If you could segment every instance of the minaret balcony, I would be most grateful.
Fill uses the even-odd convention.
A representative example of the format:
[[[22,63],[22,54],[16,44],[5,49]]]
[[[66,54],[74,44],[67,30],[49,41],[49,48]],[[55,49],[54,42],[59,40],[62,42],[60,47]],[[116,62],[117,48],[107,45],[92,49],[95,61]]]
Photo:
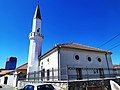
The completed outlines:
[[[43,38],[43,35],[38,32],[31,32],[29,35],[29,37],[33,37],[38,36]]]

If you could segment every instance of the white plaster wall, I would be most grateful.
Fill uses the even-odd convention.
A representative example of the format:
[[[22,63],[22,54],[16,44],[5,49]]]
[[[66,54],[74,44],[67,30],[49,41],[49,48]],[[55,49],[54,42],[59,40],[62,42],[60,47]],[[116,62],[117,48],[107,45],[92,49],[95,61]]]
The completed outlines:
[[[56,69],[58,69],[58,51],[57,50],[53,52],[49,55],[45,56],[45,58],[43,58],[40,62],[40,70],[45,69],[45,71],[49,69],[50,70],[52,70],[53,67],[54,71]],[[58,71],[54,72],[54,76],[58,76],[58,72],[56,72]],[[52,72],[50,72],[50,76],[52,76]]]
[[[4,76],[3,76],[1,77],[0,78],[0,84],[4,84]]]
[[[9,85],[13,86],[14,76],[15,75],[9,75],[7,76],[8,78],[7,85]]]
[[[41,20],[39,19],[35,19],[37,18],[33,19],[32,32],[37,32],[37,29],[40,28],[40,34],[41,32]]]
[[[108,61],[110,69],[111,68],[113,68],[112,59],[111,58],[111,54],[107,54]]]
[[[61,58],[60,63],[62,69],[63,67],[63,69],[67,67],[71,67],[86,68],[108,68],[106,60],[105,53],[96,52],[88,51],[77,50],[65,49],[61,49],[60,52],[60,60]],[[109,68],[112,68],[112,63],[110,62],[111,60],[110,54],[109,53],[108,58]],[[67,72],[70,74],[75,75],[76,75],[76,70],[72,70]],[[88,74],[86,73],[93,74],[94,74],[93,71],[87,71],[89,72],[83,71],[82,74]],[[79,60],[77,60],[75,59],[75,55],[79,55]],[[109,72],[107,70],[103,73],[105,74],[108,74]],[[91,62],[88,61],[88,57],[91,57]],[[101,58],[101,62],[98,62],[98,58]],[[97,73],[95,74],[99,76],[99,74]],[[62,74],[65,75],[65,73]]]
[[[12,87],[14,79],[14,75],[6,75],[1,77],[0,78],[0,82],[1,80],[0,84],[4,84],[4,78],[7,77],[8,77],[7,84],[7,85],[11,85]]]
[[[41,51],[42,37],[40,36],[36,36],[30,39],[29,53],[28,60],[28,67],[27,72],[31,72],[38,71],[38,56],[41,55]]]
[[[57,50],[55,51],[49,55],[48,55],[40,61],[40,67],[41,65],[44,69],[48,70],[46,69],[54,68],[58,68],[58,51]],[[48,61],[49,58],[49,63]],[[42,63],[43,63],[43,64],[42,65]]]
[[[17,72],[15,72],[14,75],[13,81],[13,85],[11,86],[16,87],[18,79],[17,81]]]
[[[77,66],[91,68],[107,68],[107,64],[106,60],[105,53],[94,52],[90,51],[82,51],[78,50],[80,51],[75,50],[77,51],[73,50],[63,50],[63,48],[60,52],[60,54],[61,62],[60,62],[62,67],[66,67],[67,65],[70,66]],[[75,59],[75,55],[79,55],[79,60],[77,60]],[[87,58],[88,56],[91,57],[91,62],[89,62]],[[99,58],[97,57],[101,58],[101,62],[98,62],[97,58]],[[110,56],[109,55],[108,61],[111,61],[109,60],[110,58]],[[110,63],[110,68],[112,68],[112,66]]]

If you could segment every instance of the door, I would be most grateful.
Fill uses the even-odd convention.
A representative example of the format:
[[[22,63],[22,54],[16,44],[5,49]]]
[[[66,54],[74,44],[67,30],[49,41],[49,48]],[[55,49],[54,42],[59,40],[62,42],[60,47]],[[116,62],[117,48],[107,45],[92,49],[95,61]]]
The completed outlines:
[[[50,78],[50,70],[48,68],[47,73],[47,80],[51,79]]]
[[[43,82],[43,78],[45,78],[45,69],[42,69],[41,72],[41,79]]]
[[[82,69],[80,68],[76,68],[76,70],[77,80],[83,79],[82,78]]]
[[[105,76],[104,77],[104,72],[103,68],[99,68],[99,72],[100,78],[104,78]]]
[[[8,77],[4,77],[4,84],[7,84]]]

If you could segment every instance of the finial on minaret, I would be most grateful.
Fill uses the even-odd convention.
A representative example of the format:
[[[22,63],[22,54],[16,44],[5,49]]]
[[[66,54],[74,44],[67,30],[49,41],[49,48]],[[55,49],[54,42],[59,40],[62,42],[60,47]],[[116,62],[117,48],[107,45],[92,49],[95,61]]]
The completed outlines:
[[[39,6],[39,2],[38,0],[38,4],[35,11],[34,18],[37,18],[42,19],[41,16]]]

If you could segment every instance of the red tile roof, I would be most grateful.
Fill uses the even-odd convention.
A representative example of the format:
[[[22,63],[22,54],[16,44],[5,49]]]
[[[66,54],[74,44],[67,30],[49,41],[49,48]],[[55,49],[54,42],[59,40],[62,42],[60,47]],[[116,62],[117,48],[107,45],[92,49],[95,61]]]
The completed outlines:
[[[17,70],[20,69],[27,69],[28,65],[28,63],[26,63],[22,65],[17,68]]]
[[[0,75],[5,75],[5,74],[13,72],[15,70],[2,70],[0,73]]]
[[[57,46],[63,47],[65,48],[69,48],[78,49],[87,50],[98,51],[107,52],[109,51],[98,49],[100,48],[95,48],[88,46],[83,45],[74,43],[67,43],[65,44],[58,44]]]
[[[114,68],[120,68],[120,65],[113,65]]]
[[[74,49],[81,50],[90,51],[99,52],[108,53],[112,54],[113,53],[106,50],[103,50],[98,48],[94,48],[92,47],[79,44],[73,43],[66,43],[64,44],[58,44],[54,46],[56,47],[54,47],[47,52],[41,56],[38,58],[40,58],[47,54],[53,50],[57,49],[58,48],[63,48]]]

